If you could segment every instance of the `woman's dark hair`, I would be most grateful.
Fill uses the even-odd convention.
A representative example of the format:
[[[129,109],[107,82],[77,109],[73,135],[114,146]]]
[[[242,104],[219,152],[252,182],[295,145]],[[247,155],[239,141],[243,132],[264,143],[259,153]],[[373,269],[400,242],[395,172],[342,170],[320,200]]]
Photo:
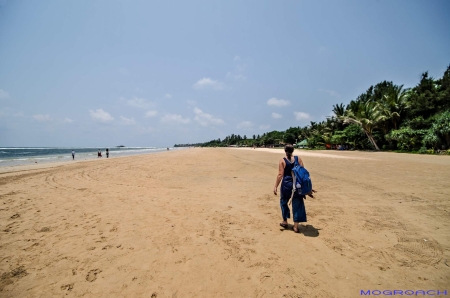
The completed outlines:
[[[290,158],[291,157],[294,150],[294,148],[292,144],[286,144],[284,148],[284,150],[287,156],[288,157]]]

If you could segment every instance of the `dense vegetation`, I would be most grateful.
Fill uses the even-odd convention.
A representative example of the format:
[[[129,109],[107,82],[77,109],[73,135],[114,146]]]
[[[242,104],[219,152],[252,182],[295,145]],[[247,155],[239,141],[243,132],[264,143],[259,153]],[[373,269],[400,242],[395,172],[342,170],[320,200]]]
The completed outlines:
[[[389,81],[384,81],[369,87],[367,91],[345,105],[341,103],[332,106],[334,115],[321,122],[310,122],[310,125],[303,127],[291,127],[285,131],[274,131],[249,137],[232,134],[223,139],[212,140],[206,143],[192,144],[180,144],[174,146],[228,146],[232,145],[245,146],[275,146],[287,143],[293,144],[306,139],[310,148],[324,149],[326,145],[340,144],[355,149],[396,150],[414,152],[429,153],[450,147],[450,65],[441,79],[430,78],[427,72],[423,73],[419,82],[415,87],[406,89]]]

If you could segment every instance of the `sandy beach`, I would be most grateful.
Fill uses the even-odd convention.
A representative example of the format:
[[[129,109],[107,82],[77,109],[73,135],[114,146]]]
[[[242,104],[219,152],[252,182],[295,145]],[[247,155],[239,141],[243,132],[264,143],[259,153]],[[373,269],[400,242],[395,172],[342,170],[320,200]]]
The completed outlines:
[[[365,152],[295,151],[301,157],[310,173],[317,193],[316,199],[306,199],[308,222],[303,224],[300,235],[280,227],[279,198],[272,193],[278,161],[283,155],[283,150],[197,148],[154,154],[41,166],[9,168],[0,172],[0,297],[332,297],[360,297],[360,290],[450,290],[450,157],[442,156]]]

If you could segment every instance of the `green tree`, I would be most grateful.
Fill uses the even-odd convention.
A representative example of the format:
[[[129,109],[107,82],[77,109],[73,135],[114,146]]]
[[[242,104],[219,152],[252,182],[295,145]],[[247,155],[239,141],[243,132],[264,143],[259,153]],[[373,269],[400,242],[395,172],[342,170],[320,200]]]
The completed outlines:
[[[342,102],[341,104],[339,104],[333,105],[333,112],[338,119],[343,116],[344,116],[345,111],[346,109]]]
[[[444,112],[436,116],[431,128],[430,128],[425,136],[423,141],[425,145],[431,145],[434,149],[439,145],[444,145],[447,149],[450,145],[450,111],[444,111]]]
[[[383,99],[380,103],[380,108],[386,119],[391,121],[394,129],[397,129],[399,123],[402,117],[404,117],[405,113],[409,106],[409,97],[410,93],[408,89],[403,89],[403,85],[399,86],[393,84],[387,91],[385,95],[384,93]]]
[[[380,150],[373,136],[374,129],[378,126],[385,120],[385,116],[381,112],[377,104],[369,101],[365,103],[360,102],[353,108],[356,110],[349,109],[348,108],[344,116],[342,116],[344,123],[352,123],[357,125],[361,128],[368,138],[376,150]]]
[[[423,137],[427,132],[426,130],[415,130],[409,127],[402,127],[401,129],[389,131],[391,132],[384,137],[389,140],[393,140],[397,141],[397,146],[402,150],[411,150],[419,148],[422,141]]]

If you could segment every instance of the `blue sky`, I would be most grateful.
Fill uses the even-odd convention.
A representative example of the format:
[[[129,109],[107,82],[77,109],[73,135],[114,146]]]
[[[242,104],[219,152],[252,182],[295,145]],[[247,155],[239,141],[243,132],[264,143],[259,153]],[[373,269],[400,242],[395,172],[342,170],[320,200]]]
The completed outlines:
[[[273,130],[283,130],[291,126],[305,126],[311,121],[320,121],[330,114],[333,104],[349,102],[372,85],[386,79],[410,88],[417,83],[422,72],[427,71],[434,77],[440,77],[450,62],[450,2],[445,0],[423,1],[407,0],[325,1],[21,1],[0,0],[0,146],[112,146],[122,144],[129,146],[171,146],[176,143],[201,142],[224,137],[232,133],[250,136]]]

